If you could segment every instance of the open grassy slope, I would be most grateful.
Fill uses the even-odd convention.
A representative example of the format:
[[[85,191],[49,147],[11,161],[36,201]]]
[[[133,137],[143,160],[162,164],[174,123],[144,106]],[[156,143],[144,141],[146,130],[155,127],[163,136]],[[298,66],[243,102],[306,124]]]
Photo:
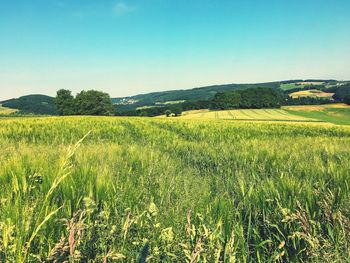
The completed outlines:
[[[0,119],[0,146],[2,150],[0,157],[0,262],[7,262],[117,262],[193,262],[346,262],[350,256],[350,176],[350,127],[320,124],[214,121],[142,118],[87,117],[13,118]]]
[[[328,122],[336,124],[345,125],[350,125],[350,106],[343,104],[332,104],[328,105],[322,105],[290,106],[283,108],[290,113],[302,117],[315,119],[321,121]]]
[[[0,115],[7,115],[17,112],[18,110],[5,107],[3,107],[0,103]]]
[[[344,125],[350,125],[350,106],[343,104],[328,104],[324,105],[317,105],[295,106],[286,106],[279,109],[251,109],[229,110],[216,111],[204,110],[196,110],[184,112],[182,115],[176,118],[183,119],[192,119],[194,120],[203,119],[214,120],[212,119],[231,120],[262,121],[276,121],[299,122],[323,122]],[[165,118],[165,116],[160,116],[160,118]]]

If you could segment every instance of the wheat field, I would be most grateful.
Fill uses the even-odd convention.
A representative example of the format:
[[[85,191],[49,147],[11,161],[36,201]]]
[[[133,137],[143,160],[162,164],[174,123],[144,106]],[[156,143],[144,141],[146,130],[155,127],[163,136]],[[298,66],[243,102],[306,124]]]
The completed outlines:
[[[0,118],[0,146],[2,150],[0,157],[0,262],[300,262],[346,262],[350,257],[350,190],[350,127],[318,124],[290,123],[213,121],[143,118],[85,117]]]
[[[311,122],[317,121],[317,120],[300,116],[295,115],[283,109],[238,109],[236,110],[224,110],[218,111],[200,110],[196,110],[185,112],[178,118],[185,119],[211,119],[234,120],[253,120],[260,121],[258,120],[265,121],[276,121]]]

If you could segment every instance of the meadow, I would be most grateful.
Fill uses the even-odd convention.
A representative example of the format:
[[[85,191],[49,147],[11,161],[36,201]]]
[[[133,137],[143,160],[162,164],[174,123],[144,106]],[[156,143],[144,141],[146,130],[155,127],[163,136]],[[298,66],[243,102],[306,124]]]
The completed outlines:
[[[0,116],[3,115],[7,115],[12,114],[16,112],[18,111],[15,109],[10,109],[12,108],[3,107],[0,103]]]
[[[313,122],[309,123],[255,122],[199,119],[195,120],[176,119],[100,117],[48,117],[14,118],[8,117],[0,119],[0,223],[0,262],[302,262],[346,262],[350,257],[350,176],[350,127]]]

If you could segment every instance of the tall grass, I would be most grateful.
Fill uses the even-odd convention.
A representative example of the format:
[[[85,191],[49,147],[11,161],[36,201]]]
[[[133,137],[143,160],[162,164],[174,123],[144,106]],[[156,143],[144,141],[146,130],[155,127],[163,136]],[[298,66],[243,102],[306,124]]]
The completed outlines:
[[[0,120],[0,146],[2,150],[0,157],[0,262],[88,262],[143,261],[156,262],[273,262],[299,261],[312,262],[344,262],[350,258],[350,213],[349,209],[350,127],[298,124],[248,123],[217,121],[181,121],[154,119],[123,118],[68,117],[64,118],[21,118]]]

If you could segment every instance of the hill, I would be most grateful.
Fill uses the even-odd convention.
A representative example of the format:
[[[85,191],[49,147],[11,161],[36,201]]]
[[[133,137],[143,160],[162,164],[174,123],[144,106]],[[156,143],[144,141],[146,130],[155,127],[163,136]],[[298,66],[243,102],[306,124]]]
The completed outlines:
[[[112,98],[113,103],[116,104],[119,111],[127,111],[139,109],[142,107],[160,107],[162,104],[171,102],[196,101],[203,101],[212,99],[217,93],[231,91],[260,87],[265,87],[284,90],[285,91],[295,89],[301,89],[307,86],[328,87],[332,87],[344,83],[336,80],[319,80],[309,79],[303,80],[297,79],[299,80],[288,80],[262,83],[240,84],[233,84],[215,85],[183,90],[176,90],[143,94],[127,97]]]
[[[206,105],[206,101],[211,100],[218,93],[241,90],[260,87],[266,87],[281,90],[287,93],[291,93],[313,88],[319,90],[329,93],[336,93],[339,88],[343,86],[343,91],[348,92],[344,88],[348,85],[342,85],[348,82],[332,80],[320,80],[308,79],[306,80],[290,80],[261,83],[241,84],[234,84],[214,85],[189,89],[185,89],[159,92],[155,92],[126,97],[122,97],[112,98],[112,102],[116,105],[117,110],[120,115],[127,115],[130,113],[134,114],[138,110],[155,108],[155,111],[162,111],[158,109],[169,107],[182,106],[179,104],[197,103]],[[16,110],[18,114],[53,115],[57,114],[54,103],[54,98],[46,95],[29,95],[4,101],[0,103],[4,107]],[[342,93],[338,96],[342,98]],[[201,105],[199,108],[203,108]]]
[[[19,110],[18,111],[19,114],[25,114],[48,115],[56,115],[56,111],[54,103],[54,98],[49,96],[43,95],[27,95],[29,96],[24,96],[17,98],[8,100],[1,102],[2,106],[7,108]]]

